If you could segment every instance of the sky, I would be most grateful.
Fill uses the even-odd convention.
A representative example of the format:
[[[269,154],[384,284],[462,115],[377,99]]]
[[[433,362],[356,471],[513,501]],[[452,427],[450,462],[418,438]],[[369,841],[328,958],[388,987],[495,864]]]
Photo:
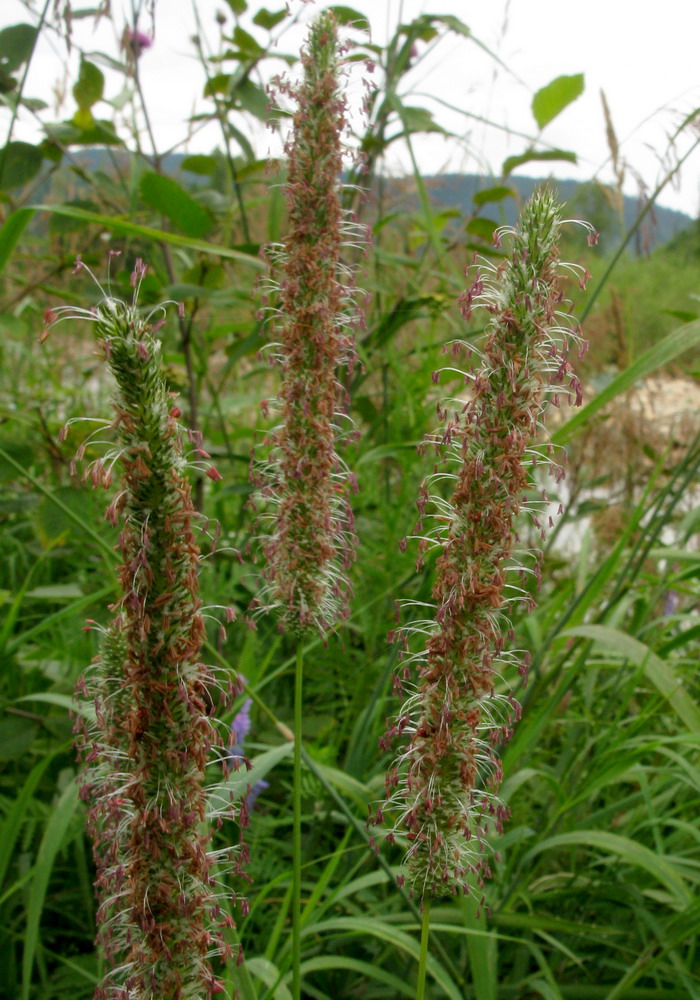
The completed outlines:
[[[373,43],[384,44],[397,25],[423,14],[453,14],[471,29],[470,39],[448,31],[435,42],[418,44],[412,71],[402,79],[403,104],[427,107],[451,136],[424,135],[415,139],[415,153],[422,173],[485,172],[498,176],[504,157],[522,152],[538,133],[531,109],[532,94],[560,75],[585,74],[585,92],[540,133],[543,144],[576,152],[579,164],[527,164],[518,173],[610,181],[614,179],[601,96],[603,90],[625,165],[624,189],[629,195],[652,189],[700,136],[700,4],[695,0],[670,0],[646,9],[655,16],[645,15],[638,0],[484,0],[480,5],[468,0],[349,0],[352,7],[370,16]],[[215,126],[187,135],[186,117],[207,107],[202,98],[203,78],[190,38],[197,31],[212,54],[218,50],[220,28],[215,15],[224,15],[224,31],[232,30],[233,18],[227,0],[196,0],[196,6],[189,0],[155,0],[155,37],[152,47],[141,55],[140,72],[158,147],[208,153],[220,141]],[[103,19],[96,29],[90,17],[73,21],[73,51],[67,58],[64,43],[53,33],[43,39],[31,65],[25,94],[46,99],[57,81],[67,95],[57,115],[69,118],[76,108],[69,91],[77,73],[79,49],[118,57],[121,32],[138,0],[112,0],[114,26]],[[676,183],[666,186],[658,202],[697,217],[700,212],[700,146],[685,162]],[[298,54],[308,22],[326,4],[324,0],[289,0],[291,17],[273,31],[279,52]],[[1,0],[0,28],[23,21],[36,23],[44,0]],[[392,145],[384,167],[392,175],[410,171],[410,158],[404,142]],[[362,82],[356,75],[347,82],[354,123],[361,129]],[[260,156],[278,152],[271,134],[261,126],[249,133]],[[38,126],[26,114],[14,126],[14,139],[35,140]],[[264,0],[256,0],[240,21],[265,45],[268,35],[249,21]],[[116,74],[107,71],[106,97],[116,98],[122,86]],[[699,121],[672,140],[681,120],[697,108]],[[0,109],[0,141],[4,141],[10,114]],[[146,10],[139,19],[139,30],[151,32],[151,18]],[[96,106],[97,117],[111,117],[111,108]],[[265,0],[271,11],[281,8],[285,0]],[[97,6],[97,2],[73,0],[73,6]],[[277,73],[284,65],[276,59],[270,69]]]

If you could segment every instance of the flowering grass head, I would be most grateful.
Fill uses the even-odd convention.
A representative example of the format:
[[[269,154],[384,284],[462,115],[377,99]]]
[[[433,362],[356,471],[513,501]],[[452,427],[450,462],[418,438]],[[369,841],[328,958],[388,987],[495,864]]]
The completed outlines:
[[[354,554],[351,513],[347,497],[350,478],[336,447],[345,394],[337,376],[340,365],[351,363],[354,356],[352,329],[355,319],[351,271],[341,261],[343,245],[351,235],[340,204],[339,187],[342,166],[345,105],[341,90],[337,29],[332,15],[325,11],[314,21],[302,58],[304,79],[296,88],[286,84],[280,89],[295,101],[292,136],[288,145],[288,178],[286,192],[290,228],[284,246],[270,248],[269,255],[280,282],[274,288],[277,361],[282,370],[282,384],[277,401],[280,423],[269,435],[270,461],[257,477],[263,499],[270,505],[271,530],[264,542],[267,585],[261,601],[279,613],[281,628],[304,631],[313,627],[325,634],[346,611],[351,589],[345,572]]]
[[[81,683],[80,692],[94,703],[95,724],[79,735],[78,745],[88,766],[82,786],[98,872],[98,935],[109,970],[94,996],[106,1000],[200,1000],[224,989],[212,971],[211,958],[231,954],[223,934],[230,922],[215,888],[214,871],[226,858],[208,851],[210,824],[226,791],[205,786],[205,770],[215,746],[225,752],[209,713],[219,681],[200,660],[204,629],[198,593],[199,553],[179,417],[162,372],[157,331],[165,315],[162,305],[144,315],[137,306],[138,289],[147,268],[137,259],[131,276],[132,300],[125,303],[100,287],[102,298],[90,311],[64,307],[48,311],[49,326],[74,317],[91,321],[116,385],[113,402],[116,445],[107,457],[91,463],[93,483],[107,485],[117,462],[121,470],[121,488],[107,510],[108,520],[120,525],[118,578],[121,590],[110,624],[102,630],[101,652]],[[192,441],[197,460],[208,459],[199,440]],[[242,859],[232,851],[224,853],[235,870]],[[79,259],[76,270],[89,270]]]
[[[420,490],[419,556],[432,547],[439,549],[430,613],[396,631],[404,643],[402,672],[398,684],[408,695],[397,720],[389,726],[383,745],[388,748],[396,736],[408,740],[387,777],[387,802],[374,819],[393,818],[390,840],[402,832],[408,844],[406,860],[410,885],[422,898],[480,886],[490,873],[488,830],[500,831],[507,812],[496,795],[502,774],[496,746],[508,738],[521,710],[503,676],[514,668],[526,679],[528,654],[507,648],[514,638],[509,614],[516,605],[535,606],[526,577],[539,578],[539,552],[516,553],[517,518],[528,513],[538,525],[545,500],[531,500],[531,470],[540,460],[558,480],[563,473],[547,446],[537,443],[547,405],[563,393],[579,404],[582,390],[567,358],[572,343],[584,347],[577,324],[566,307],[558,279],[562,266],[585,273],[574,265],[559,265],[557,242],[562,221],[554,196],[546,189],[536,193],[524,208],[518,229],[501,229],[496,237],[510,248],[506,259],[498,264],[482,260],[460,303],[465,319],[479,306],[491,315],[482,349],[464,377],[471,390],[453,413],[451,406],[439,406],[444,428],[429,439],[442,461]],[[450,501],[430,491],[442,480],[450,481],[453,491]],[[473,357],[476,349],[459,342],[453,350]],[[410,667],[417,669],[418,681],[414,684]]]

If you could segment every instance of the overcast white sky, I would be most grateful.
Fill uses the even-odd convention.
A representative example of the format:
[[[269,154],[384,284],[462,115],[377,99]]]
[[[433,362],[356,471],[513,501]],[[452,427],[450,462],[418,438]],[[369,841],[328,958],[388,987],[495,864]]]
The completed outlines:
[[[683,117],[700,105],[700,3],[696,0],[665,0],[660,6],[633,0],[485,0],[348,0],[350,6],[370,16],[374,42],[384,43],[400,18],[405,23],[421,13],[456,15],[469,26],[475,38],[496,53],[507,69],[497,63],[472,41],[450,33],[435,46],[419,46],[417,67],[404,79],[405,103],[430,107],[439,122],[457,134],[458,140],[426,135],[415,142],[418,159],[424,174],[446,171],[491,171],[497,175],[504,156],[523,152],[528,140],[478,123],[439,104],[440,100],[528,135],[537,134],[529,104],[535,91],[561,74],[585,73],[586,92],[543,131],[543,142],[577,152],[580,166],[527,164],[520,172],[568,177],[612,179],[599,90],[604,89],[622,153],[629,166],[625,188],[629,194],[638,191],[635,173],[652,189],[674,155],[668,140]],[[155,0],[156,35],[153,47],[143,54],[140,65],[144,88],[161,150],[177,143],[186,135],[185,119],[194,109],[205,110],[201,97],[203,77],[189,40],[196,30],[193,4],[187,0]],[[75,49],[68,62],[68,98],[60,113],[67,118],[76,110],[70,92],[78,64],[77,49],[118,54],[118,39],[132,6],[131,0],[112,0],[116,30],[105,22],[96,30],[90,18],[74,22]],[[66,50],[56,41],[43,42],[32,65],[25,94],[46,99],[52,84],[62,76]],[[700,208],[700,147],[684,165],[680,187],[666,189],[659,202],[697,216]],[[217,10],[232,24],[231,12],[225,0],[196,0],[202,29],[213,50],[218,44]],[[36,21],[44,0],[1,0],[0,28],[22,21]],[[305,33],[302,24],[286,28],[278,43],[281,52],[298,52]],[[290,0],[291,12],[302,22],[308,21],[326,2]],[[218,134],[213,128],[190,138],[186,149],[207,152],[217,144]],[[410,169],[406,150],[397,143],[387,163],[392,172]],[[34,123],[24,115],[15,127],[14,137],[31,139],[36,135]],[[677,143],[676,154],[685,151],[700,131],[691,129]],[[270,134],[260,130],[255,139],[259,155],[266,155]],[[115,97],[120,86],[116,76],[108,78],[107,97]],[[0,111],[0,141],[4,141],[9,115]],[[282,8],[284,0],[265,0],[269,10]],[[144,14],[138,26],[148,31],[150,19]],[[96,107],[96,113],[108,118],[112,109]],[[350,89],[359,102],[361,88],[358,82]],[[248,3],[253,14],[264,1]],[[253,28],[263,44],[267,33]],[[251,27],[246,14],[240,23]],[[89,1],[74,6],[96,6]]]

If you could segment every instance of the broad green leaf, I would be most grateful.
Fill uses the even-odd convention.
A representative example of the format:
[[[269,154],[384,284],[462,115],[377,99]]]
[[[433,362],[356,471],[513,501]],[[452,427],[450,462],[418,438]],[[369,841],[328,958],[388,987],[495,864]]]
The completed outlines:
[[[431,112],[425,108],[417,107],[409,107],[401,104],[397,109],[399,113],[405,134],[424,133],[434,132],[446,135],[451,134],[434,120]]]
[[[646,677],[669,703],[690,731],[700,731],[700,712],[693,699],[687,692],[682,679],[676,676],[671,665],[656,655],[648,646],[631,636],[605,625],[590,624],[577,626],[561,632],[562,637],[575,636],[589,639],[598,644],[629,660],[642,669]]]
[[[247,4],[246,0],[226,0],[233,13],[240,16],[245,12],[247,8]]]
[[[56,857],[63,846],[66,833],[79,803],[77,782],[73,779],[66,787],[60,797],[51,810],[37,854],[33,880],[31,884],[26,912],[26,927],[24,935],[24,948],[22,962],[22,985],[21,1000],[29,1000],[31,988],[32,969],[39,941],[40,923],[47,890]]]
[[[13,141],[0,149],[0,190],[7,190],[25,185],[38,174],[42,166],[43,158],[40,148],[25,142]]]
[[[24,231],[34,215],[34,210],[23,208],[9,214],[6,218],[4,223],[0,229],[0,272],[2,271]]]
[[[73,88],[73,95],[81,111],[89,111],[93,105],[102,99],[104,90],[104,76],[97,66],[83,58],[81,59],[78,79]]]
[[[0,720],[0,761],[15,759],[24,756],[31,746],[37,734],[37,726],[27,719],[14,716]]]
[[[515,189],[502,185],[495,186],[478,192],[471,199],[476,206],[480,207],[487,203],[501,201],[508,197],[515,197],[516,193]]]
[[[369,31],[370,27],[370,23],[365,15],[350,7],[342,5],[333,5],[329,9],[333,14],[338,24],[355,28],[359,30]]]
[[[532,111],[538,126],[541,129],[561,113],[565,108],[582,94],[584,89],[584,74],[580,73],[573,75],[561,75],[535,93],[532,102]]]
[[[212,226],[213,220],[209,212],[172,178],[160,175],[153,172],[145,172],[142,177],[139,188],[141,198],[167,218],[184,233],[188,236],[196,238],[203,236]]]
[[[34,205],[25,211],[43,211],[67,216],[96,224],[119,233],[124,232],[140,236],[146,239],[170,244],[197,252],[202,252],[248,264],[258,271],[266,270],[266,264],[256,255],[244,253],[234,248],[221,246],[173,233],[133,223],[123,218],[109,216],[77,209],[66,205]]]
[[[235,25],[233,33],[233,41],[238,47],[242,54],[249,58],[257,60],[265,55],[265,49],[259,45],[256,39],[239,25]]]
[[[0,68],[11,72],[16,70],[30,58],[37,34],[37,29],[29,24],[21,23],[3,29],[0,33]]]
[[[287,8],[272,12],[263,7],[253,17],[253,23],[269,31],[273,29],[278,24],[282,22],[288,13]]]
[[[564,444],[597,413],[613,399],[630,388],[637,382],[700,343],[700,319],[678,328],[646,351],[615,378],[585,406],[552,434],[551,439],[555,444]]]
[[[180,162],[180,169],[199,175],[210,175],[214,174],[217,168],[217,161],[215,157],[201,154],[196,154],[187,157]]]
[[[228,94],[233,78],[232,74],[224,73],[218,73],[208,79],[205,85],[203,93],[204,96],[212,96],[215,94]]]
[[[498,227],[498,223],[493,220],[480,217],[475,217],[470,219],[465,228],[466,232],[479,238],[489,243],[493,243],[494,232]]]
[[[528,851],[522,862],[526,870],[529,861],[541,853],[557,850],[562,847],[576,846],[588,849],[595,849],[617,856],[627,863],[648,873],[665,887],[675,898],[678,905],[684,907],[691,903],[693,898],[677,870],[669,860],[639,843],[621,835],[592,829],[573,831],[547,838]]]
[[[237,103],[244,110],[248,112],[264,122],[267,122],[269,115],[269,99],[265,91],[251,80],[243,80],[236,88],[234,94]]]
[[[533,149],[529,149],[525,153],[515,156],[509,157],[503,162],[502,169],[504,177],[509,175],[520,166],[533,161],[564,161],[574,163],[578,163],[576,154],[570,151],[560,150],[537,151]]]

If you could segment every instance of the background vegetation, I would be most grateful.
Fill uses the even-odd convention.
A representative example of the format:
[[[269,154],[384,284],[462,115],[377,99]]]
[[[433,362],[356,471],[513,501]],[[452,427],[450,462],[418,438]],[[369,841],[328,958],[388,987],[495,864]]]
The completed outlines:
[[[197,504],[222,527],[217,554],[205,560],[201,584],[205,604],[235,606],[242,617],[259,588],[248,472],[251,448],[270,424],[260,403],[276,391],[276,377],[259,352],[268,340],[259,309],[260,246],[284,235],[283,162],[268,163],[247,137],[246,120],[267,118],[270,39],[286,11],[248,10],[245,0],[228,0],[221,55],[199,54],[207,68],[211,118],[221,126],[220,150],[175,161],[151,145],[138,68],[145,41],[125,34],[121,51],[83,57],[68,120],[52,122],[45,104],[22,89],[38,30],[50,30],[45,17],[0,31],[0,92],[8,141],[0,152],[2,311],[0,315],[0,649],[0,995],[28,1000],[90,997],[99,976],[90,848],[76,788],[71,716],[73,684],[97,651],[85,619],[104,621],[116,591],[116,532],[102,519],[107,497],[83,484],[71,464],[91,425],[75,422],[66,442],[58,434],[66,419],[107,415],[110,391],[88,331],[59,327],[39,346],[44,309],[62,302],[88,306],[97,291],[71,272],[77,252],[101,276],[108,247],[123,251],[112,287],[127,298],[134,258],[148,261],[140,301],[184,300],[187,314],[162,330],[168,377],[190,426],[200,431],[223,480],[195,479]],[[634,435],[613,401],[656,370],[693,376],[698,364],[698,227],[645,254],[640,234],[649,204],[631,226],[619,217],[616,191],[591,187],[583,198],[605,228],[601,251],[572,242],[564,251],[595,274],[587,300],[572,286],[592,348],[579,370],[589,390],[583,411],[563,414],[554,438],[571,449],[573,473],[560,494],[565,510],[550,534],[537,610],[516,620],[516,643],[534,658],[522,719],[503,755],[505,800],[511,811],[481,918],[469,897],[433,905],[427,997],[596,1000],[699,998],[700,779],[698,481],[700,462],[698,427]],[[369,805],[382,797],[386,760],[377,747],[386,717],[396,711],[391,682],[397,650],[386,642],[397,598],[428,599],[433,566],[415,570],[415,550],[397,545],[414,527],[418,486],[432,464],[415,447],[434,426],[436,401],[461,386],[431,382],[445,343],[464,332],[456,304],[473,249],[495,256],[490,236],[512,194],[510,165],[473,195],[470,212],[435,204],[420,173],[390,186],[380,172],[386,148],[440,125],[397,95],[417,40],[438,43],[448,33],[472,44],[458,19],[425,15],[399,27],[386,47],[367,45],[360,16],[342,8],[338,17],[355,23],[350,59],[371,54],[377,66],[366,131],[351,140],[366,153],[365,198],[350,187],[346,198],[374,233],[372,252],[360,262],[367,326],[356,335],[361,362],[346,384],[360,439],[345,452],[360,488],[353,502],[359,545],[351,616],[340,634],[306,646],[302,993],[329,999],[413,997],[419,944],[417,911],[393,880],[401,853],[373,856],[364,828]],[[291,742],[293,648],[272,622],[260,617],[256,631],[236,624],[223,639],[213,620],[206,655],[248,681],[255,700],[246,751],[270,786],[257,798],[248,831],[251,881],[229,887],[249,898],[250,912],[234,911],[247,963],[224,971],[246,1000],[290,997]],[[567,81],[533,102],[533,116],[541,129],[577,94]],[[11,139],[16,115],[37,114],[44,132],[35,145]],[[239,840],[233,823],[216,834],[222,844]],[[519,163],[543,158],[533,139]],[[126,107],[145,129],[125,130]],[[65,37],[71,26],[63,19],[51,28]]]

